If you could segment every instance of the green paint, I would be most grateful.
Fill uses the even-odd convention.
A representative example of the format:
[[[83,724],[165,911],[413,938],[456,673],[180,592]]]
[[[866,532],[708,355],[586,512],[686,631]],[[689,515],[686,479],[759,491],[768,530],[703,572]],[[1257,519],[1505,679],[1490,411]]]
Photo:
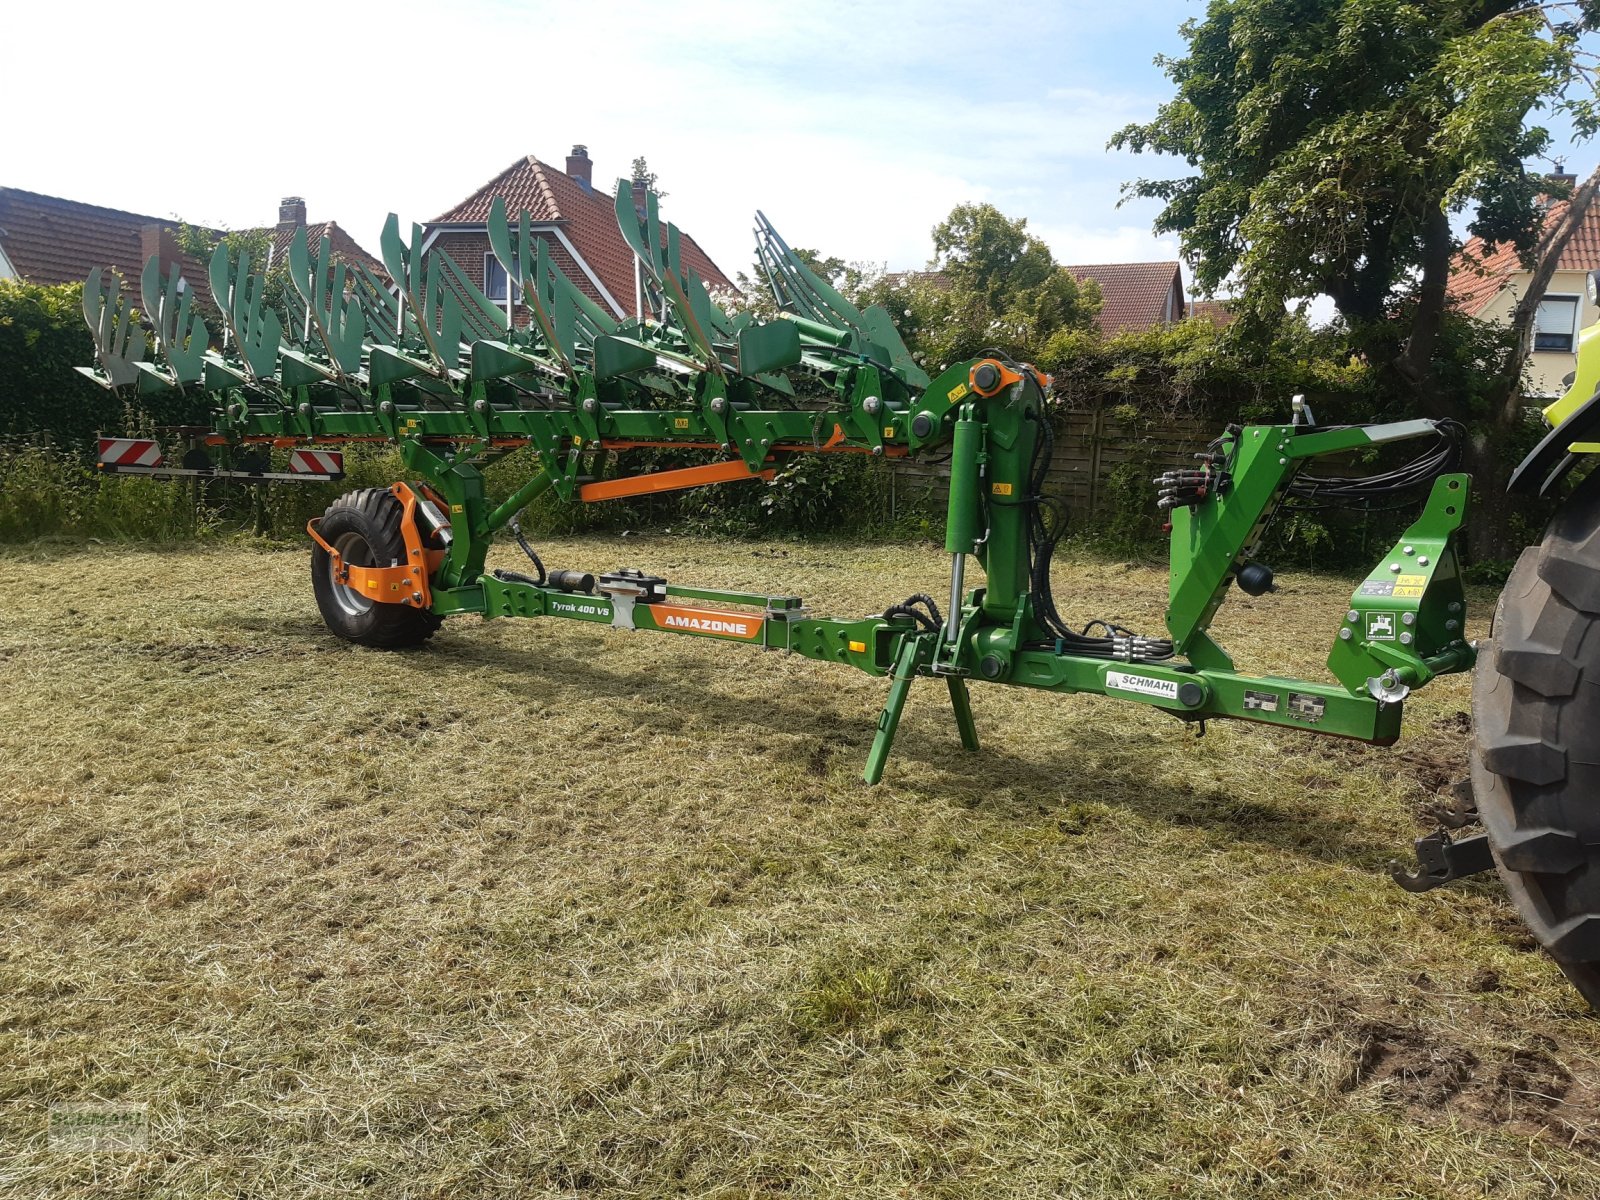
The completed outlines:
[[[1205,494],[1171,512],[1171,575],[1165,621],[1177,653],[1165,662],[1095,658],[1047,640],[1031,592],[1030,483],[1046,402],[1037,377],[1021,364],[1007,364],[1020,378],[985,398],[973,389],[978,361],[955,363],[930,381],[881,309],[858,310],[795,255],[760,217],[757,256],[781,307],[772,321],[723,311],[682,256],[686,245],[649,196],[640,212],[626,187],[617,193],[619,227],[642,261],[649,312],[617,319],[564,276],[525,212],[514,225],[496,200],[488,235],[521,310],[514,323],[502,304],[479,293],[458,266],[387,223],[381,249],[395,286],[335,261],[326,238],[313,248],[300,231],[289,244],[290,310],[283,319],[263,305],[264,283],[222,249],[211,260],[210,283],[227,328],[224,347],[211,349],[177,277],[151,264],[141,282],[157,351],[153,360],[104,274],[92,275],[83,307],[97,346],[99,383],[149,392],[185,387],[214,395],[213,428],[236,449],[264,439],[386,438],[399,445],[409,475],[428,483],[446,507],[454,535],[434,581],[434,611],[500,617],[551,617],[719,640],[846,665],[891,681],[865,773],[879,779],[916,677],[944,677],[962,746],[978,748],[968,683],[976,681],[1133,701],[1191,721],[1230,717],[1387,743],[1397,736],[1405,691],[1472,664],[1454,541],[1468,511],[1468,479],[1441,478],[1420,517],[1324,630],[1291,630],[1286,639],[1333,632],[1332,684],[1242,675],[1208,630],[1296,474],[1316,457],[1432,432],[1430,421],[1316,431],[1287,425],[1250,426],[1224,439]],[[945,550],[977,559],[946,637],[905,617],[811,618],[799,598],[671,584],[664,607],[623,596],[579,595],[483,573],[491,537],[545,490],[571,500],[600,443],[713,443],[754,470],[789,455],[829,448],[877,455],[949,445],[951,474]],[[489,497],[482,469],[513,445],[529,447],[530,473],[499,499]],[[822,400],[795,405],[791,368],[822,385]]]

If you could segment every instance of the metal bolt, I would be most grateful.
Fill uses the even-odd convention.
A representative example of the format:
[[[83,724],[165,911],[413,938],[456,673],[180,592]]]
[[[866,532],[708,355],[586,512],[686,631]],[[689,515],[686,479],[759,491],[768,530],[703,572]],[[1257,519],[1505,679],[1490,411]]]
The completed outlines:
[[[1339,637],[1343,640],[1350,641],[1354,633],[1348,626],[1340,629]]]
[[[474,407],[475,411],[482,413],[487,411],[489,406],[486,399],[480,398],[474,402]]]
[[[420,592],[414,592],[412,596],[413,601],[418,604],[421,604],[422,600],[422,596]]]
[[[1357,610],[1352,609],[1347,612],[1347,620],[1352,623],[1359,621],[1359,614]]]
[[[1393,572],[1399,572],[1401,569],[1401,565],[1397,562],[1391,563],[1389,569]]]
[[[1408,556],[1414,554],[1414,548],[1408,544],[1407,546],[1403,547],[1403,553]]]
[[[1408,632],[1401,632],[1399,641],[1400,640],[1401,644],[1409,645],[1413,639],[1412,634]]]
[[[1448,620],[1445,625],[1446,631],[1453,632],[1459,629],[1459,622],[1452,620]]]
[[[1414,624],[1416,619],[1416,613],[1407,611],[1402,616],[1402,622],[1407,626]]]
[[[414,575],[420,575],[420,568],[416,567],[411,568],[411,573]]]
[[[863,402],[863,410],[870,415],[875,415],[881,410],[882,402],[878,396],[867,396]]]
[[[1452,601],[1448,606],[1448,611],[1452,613],[1456,613],[1461,611],[1462,606],[1460,602]]]
[[[1429,565],[1429,558],[1426,556],[1421,556],[1418,560],[1419,565],[1425,567]]]
[[[1287,459],[1280,457],[1279,461],[1279,465],[1287,465]]]

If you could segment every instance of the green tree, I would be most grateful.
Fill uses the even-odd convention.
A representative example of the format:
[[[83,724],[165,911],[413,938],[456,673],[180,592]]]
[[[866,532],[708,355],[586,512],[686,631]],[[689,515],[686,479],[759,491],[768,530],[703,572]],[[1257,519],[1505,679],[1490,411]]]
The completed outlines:
[[[990,204],[961,204],[932,231],[935,253],[925,272],[863,273],[856,281],[855,298],[860,305],[879,304],[889,311],[909,348],[930,370],[992,349],[1023,359],[1038,359],[1049,340],[1061,330],[1091,331],[1100,308],[1100,292],[1092,281],[1081,282],[1055,262],[1047,244],[1028,232],[1026,218],[1010,219]]]
[[[635,184],[642,184],[648,189],[655,192],[659,199],[664,199],[668,194],[658,189],[658,175],[650,169],[647,160],[643,155],[632,159],[630,180]]]
[[[1491,367],[1497,388],[1480,389],[1474,405],[1444,386],[1443,356],[1464,338],[1448,329],[1446,286],[1457,241],[1450,215],[1471,209],[1470,232],[1552,262],[1562,245],[1544,229],[1541,197],[1553,184],[1523,164],[1550,149],[1550,133],[1531,116],[1561,109],[1584,135],[1595,129],[1595,105],[1578,39],[1600,21],[1600,4],[1546,5],[1514,0],[1213,0],[1203,19],[1185,24],[1186,56],[1159,60],[1178,88],[1153,121],[1120,130],[1111,145],[1176,156],[1196,171],[1178,178],[1137,180],[1127,194],[1164,200],[1155,228],[1180,234],[1203,293],[1232,284],[1248,329],[1268,329],[1281,320],[1286,305],[1323,293],[1331,296],[1358,350],[1377,368],[1382,386],[1434,415],[1468,419],[1481,427],[1473,466],[1491,503],[1504,490],[1506,437],[1522,417],[1515,398],[1522,363],[1514,337]],[[1490,520],[1486,542],[1501,541],[1502,522]]]

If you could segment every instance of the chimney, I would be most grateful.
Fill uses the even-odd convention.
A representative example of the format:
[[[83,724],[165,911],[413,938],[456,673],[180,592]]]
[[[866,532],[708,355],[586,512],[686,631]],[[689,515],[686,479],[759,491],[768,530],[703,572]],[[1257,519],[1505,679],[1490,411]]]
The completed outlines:
[[[588,156],[586,145],[578,144],[573,146],[566,160],[566,174],[586,189],[592,187],[592,162]]]
[[[292,196],[281,199],[277,228],[281,230],[290,230],[306,224],[306,202],[302,197]]]
[[[140,261],[146,262],[153,257],[157,258],[164,276],[175,263],[182,268],[182,256],[172,227],[159,224],[148,224],[140,227]]]

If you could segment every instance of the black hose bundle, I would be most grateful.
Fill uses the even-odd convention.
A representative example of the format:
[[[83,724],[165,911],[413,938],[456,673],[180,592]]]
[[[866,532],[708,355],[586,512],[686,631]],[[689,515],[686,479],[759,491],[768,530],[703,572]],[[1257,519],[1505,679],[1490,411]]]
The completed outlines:
[[[1039,413],[1032,416],[1038,431],[1035,443],[1028,492],[1021,502],[1028,508],[1028,544],[1030,587],[1035,617],[1054,641],[1055,652],[1132,661],[1156,661],[1173,657],[1174,649],[1170,640],[1143,637],[1123,627],[1103,620],[1090,621],[1081,631],[1073,630],[1059,615],[1053,598],[1050,572],[1054,552],[1066,526],[1066,513],[1059,501],[1043,493],[1054,450],[1054,432],[1047,414]],[[1105,631],[1103,635],[1089,634],[1097,626]]]
[[[532,577],[516,572],[505,570],[495,570],[494,575],[499,579],[543,586],[548,582],[548,575],[542,562],[522,533],[520,526],[520,512],[509,522],[508,527],[517,543],[532,563],[537,573],[537,577]]]
[[[1393,470],[1363,477],[1345,477],[1301,475],[1291,482],[1287,489],[1289,496],[1306,503],[1295,506],[1302,508],[1324,508],[1370,506],[1396,497],[1409,490],[1430,484],[1440,475],[1457,469],[1460,463],[1465,427],[1455,420],[1440,420],[1436,425],[1437,443],[1425,453]]]
[[[909,617],[922,629],[927,632],[936,632],[942,627],[943,619],[937,604],[930,596],[918,592],[899,603],[890,605],[881,615],[887,620],[899,616]]]

